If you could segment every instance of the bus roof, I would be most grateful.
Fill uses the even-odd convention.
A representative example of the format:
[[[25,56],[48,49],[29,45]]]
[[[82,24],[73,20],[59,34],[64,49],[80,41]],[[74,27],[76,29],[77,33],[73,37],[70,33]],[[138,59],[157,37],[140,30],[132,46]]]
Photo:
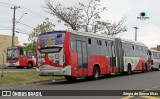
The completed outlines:
[[[78,35],[81,35],[85,36],[98,38],[105,39],[113,40],[118,37],[107,36],[109,35],[95,33],[87,32],[80,32],[72,31],[70,32]],[[131,43],[132,44],[139,45],[147,47],[144,43],[136,41],[125,39],[120,38],[122,42]]]
[[[42,32],[39,36],[51,33],[56,32],[62,32],[60,33],[65,32],[70,32],[74,34],[84,36],[97,38],[110,40],[114,41],[116,39],[114,38],[118,38],[116,37],[110,36],[103,34],[88,32],[83,32],[72,30],[58,30],[60,31],[55,31],[43,33]],[[125,39],[120,38],[122,42],[124,42],[133,44],[147,47],[148,48],[144,43],[136,41]]]
[[[149,51],[156,52],[160,52],[160,51],[153,49],[152,49]]]
[[[19,45],[17,46],[10,46],[6,48],[17,47],[23,48],[24,46]]]

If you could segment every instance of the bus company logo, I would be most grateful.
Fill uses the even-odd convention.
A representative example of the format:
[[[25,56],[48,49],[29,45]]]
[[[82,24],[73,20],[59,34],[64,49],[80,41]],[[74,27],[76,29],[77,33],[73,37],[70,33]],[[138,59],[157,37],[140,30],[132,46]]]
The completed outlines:
[[[149,19],[149,17],[147,17],[147,13],[146,12],[142,12],[138,15],[140,16],[136,18],[138,19],[143,20]]]
[[[2,91],[2,96],[11,96],[11,91]]]

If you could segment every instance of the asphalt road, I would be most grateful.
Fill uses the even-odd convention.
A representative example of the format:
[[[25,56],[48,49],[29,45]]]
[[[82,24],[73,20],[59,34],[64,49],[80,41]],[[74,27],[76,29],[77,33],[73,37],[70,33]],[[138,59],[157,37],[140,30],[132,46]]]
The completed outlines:
[[[23,86],[13,87],[2,89],[5,90],[149,90],[160,90],[160,71],[151,71],[153,72],[141,73],[137,73],[130,75],[115,75],[107,77],[102,77],[98,80],[90,81],[88,81],[84,79],[79,79],[75,82],[71,83],[64,80],[54,81],[46,83],[40,84],[25,85]],[[72,97],[66,96],[56,96],[50,97],[52,96],[46,97],[12,97],[12,99],[22,99],[20,98],[27,99],[44,99],[42,98],[51,99],[91,99],[122,99],[120,98],[127,99],[160,99],[160,94],[159,96],[149,97],[151,96],[143,97],[135,97],[117,96],[70,96]],[[0,97],[0,99],[11,99],[11,97]]]

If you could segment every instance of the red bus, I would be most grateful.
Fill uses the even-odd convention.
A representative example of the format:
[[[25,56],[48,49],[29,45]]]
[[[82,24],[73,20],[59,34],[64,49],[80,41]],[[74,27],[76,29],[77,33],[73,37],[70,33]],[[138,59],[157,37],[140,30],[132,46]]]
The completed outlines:
[[[68,80],[74,80],[79,77],[83,77],[96,79],[101,75],[105,75],[113,73],[126,73],[130,74],[134,71],[142,71],[144,72],[150,69],[150,68],[147,62],[148,54],[147,55],[148,49],[148,48],[145,44],[138,42],[112,37],[107,36],[102,34],[90,33],[83,32],[69,31],[52,31],[54,32],[49,32],[40,34],[37,41],[37,63],[38,65],[37,70],[40,76],[41,75],[49,75],[53,76],[64,75],[67,81]]]
[[[24,68],[24,67],[31,68],[34,66],[36,66],[36,59],[33,54],[34,54],[33,52],[29,51],[28,52],[23,49],[23,46],[12,46],[7,48],[7,53],[6,66],[9,67]]]

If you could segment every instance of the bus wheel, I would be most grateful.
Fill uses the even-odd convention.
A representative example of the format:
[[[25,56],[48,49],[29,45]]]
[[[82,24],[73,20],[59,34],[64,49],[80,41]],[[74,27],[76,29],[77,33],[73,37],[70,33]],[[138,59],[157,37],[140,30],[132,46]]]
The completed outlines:
[[[151,69],[153,72],[155,70],[152,66]]]
[[[145,64],[145,68],[146,72],[149,71],[147,64]]]
[[[16,66],[17,69],[21,69],[23,67],[19,66]]]
[[[159,67],[158,71],[160,71],[160,64]]]
[[[65,76],[65,78],[66,80],[71,82],[76,81],[76,77],[69,76]]]
[[[29,62],[27,68],[29,69],[33,67],[33,63],[31,62]]]
[[[131,66],[131,64],[128,64],[127,74],[130,75],[132,71]]]
[[[100,71],[98,66],[95,66],[93,70],[93,79],[98,79],[100,74]]]
[[[145,73],[146,71],[146,66],[145,68],[144,64],[142,64],[142,72]]]

